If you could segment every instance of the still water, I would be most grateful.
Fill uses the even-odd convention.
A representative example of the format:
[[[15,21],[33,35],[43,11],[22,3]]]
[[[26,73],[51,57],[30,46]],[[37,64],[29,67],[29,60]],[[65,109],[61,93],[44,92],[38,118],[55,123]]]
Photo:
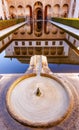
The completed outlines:
[[[6,49],[8,50],[10,49],[7,49],[8,47],[3,51],[2,52],[1,54],[0,52],[0,74],[15,73],[24,73],[27,69],[29,66],[29,64],[20,62],[17,58],[5,58],[6,53]],[[49,67],[53,72],[58,73],[75,73],[73,72],[78,73],[79,71],[79,65],[63,64],[49,64]],[[43,23],[39,24],[36,25],[36,22],[34,26],[36,28],[35,32],[34,32],[36,36],[37,39],[41,39],[39,38],[43,36],[44,39],[44,37],[46,38],[50,38],[51,36],[51,40],[53,36],[55,40],[56,36],[54,36],[58,34],[56,34],[57,32],[57,28],[51,25],[52,26],[49,28],[51,30],[46,32],[46,29],[48,29],[47,27],[49,27],[50,25],[46,23],[44,27],[45,29],[45,33],[44,34],[47,33],[45,34],[47,35],[43,35],[43,33],[42,29],[43,31],[41,24]],[[29,41],[31,37],[34,41],[33,36],[34,36],[33,32],[32,28],[33,30],[33,26],[28,24],[28,25],[22,28],[22,30],[20,27],[19,32],[17,31],[13,33],[15,33],[14,36],[16,40],[17,38],[17,37],[22,39],[24,34],[26,39],[27,37]],[[65,36],[63,32],[61,34],[61,29],[60,32],[59,39],[61,35],[61,39],[62,38]],[[40,42],[38,42],[36,46],[36,48],[39,47],[40,49]],[[22,42],[23,45],[20,46],[21,49],[23,47],[24,48],[24,44],[26,43]],[[14,47],[16,50],[17,48],[17,42],[15,42],[16,47],[15,45]],[[22,37],[19,37],[18,33],[21,33]],[[50,44],[52,45],[53,42],[53,47],[55,43],[55,41],[54,41]],[[45,45],[46,44],[44,47],[46,47],[48,43],[46,41]],[[27,49],[28,48],[30,49],[32,47],[28,47],[26,46],[25,48]],[[31,42],[29,42],[29,45],[31,45]],[[67,49],[68,45],[65,49],[66,49],[67,52]],[[38,51],[40,50],[36,50],[36,54],[37,52]],[[60,44],[62,47],[61,41]],[[26,34],[27,31],[27,36]],[[41,35],[36,35],[39,34]],[[29,50],[30,51],[33,49]],[[46,52],[47,54],[47,49]],[[38,26],[38,30],[37,28]],[[29,29],[30,27],[30,31]],[[25,53],[24,51],[23,53]],[[51,46],[50,47],[51,49]]]
[[[24,64],[18,61],[17,59],[13,58],[12,57],[12,61],[10,58],[4,58],[5,54],[5,51],[3,51],[0,55],[0,74],[16,73],[24,73],[27,69],[29,65],[30,64]],[[74,73],[72,72],[78,73],[79,71],[79,65],[74,65],[60,64],[49,64],[49,67],[53,72],[58,73],[65,73],[63,72],[67,73],[71,73],[69,72]]]
[[[0,74],[3,73],[24,73],[28,67],[30,65],[28,64],[23,64],[21,63],[16,59],[15,58],[11,60],[10,58],[4,58],[5,54],[5,51],[3,51],[0,55]]]

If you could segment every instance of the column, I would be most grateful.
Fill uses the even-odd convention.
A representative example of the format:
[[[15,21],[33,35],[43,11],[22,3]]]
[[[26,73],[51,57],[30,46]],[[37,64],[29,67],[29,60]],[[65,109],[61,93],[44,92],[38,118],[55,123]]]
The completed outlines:
[[[74,16],[72,17],[77,18],[79,17],[79,0],[76,0],[75,3],[75,7]]]
[[[0,19],[1,17],[4,21],[5,17],[4,14],[4,10],[2,0],[0,0]]]
[[[4,7],[7,20],[8,18],[9,20],[9,9],[8,4],[6,0],[4,0]]]

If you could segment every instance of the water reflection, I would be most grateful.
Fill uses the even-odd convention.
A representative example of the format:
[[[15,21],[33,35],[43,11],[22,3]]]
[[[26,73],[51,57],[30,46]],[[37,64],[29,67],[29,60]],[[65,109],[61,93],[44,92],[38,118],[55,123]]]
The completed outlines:
[[[12,58],[4,58],[5,54],[5,51],[3,51],[0,55],[0,74],[1,74],[5,73],[3,74],[8,73],[24,73],[28,67],[30,65],[28,64],[21,64],[16,58],[10,59]]]
[[[5,54],[5,51],[3,51],[0,55],[0,74],[4,74],[7,73],[5,74],[10,73],[22,73],[26,72],[26,71],[29,66],[29,64],[22,63],[20,62],[15,58],[9,59],[11,58],[4,58]],[[49,64],[49,68],[54,72],[57,73],[65,73],[63,72],[68,73],[73,72],[78,73],[79,71],[79,65],[74,65],[60,64],[61,65],[57,64]]]
[[[47,56],[47,57],[49,64],[49,65],[53,72],[79,72],[79,66],[77,65],[63,65],[64,64],[79,64],[78,56],[75,54],[67,43],[67,40],[65,40],[66,36],[65,32],[64,31],[59,29],[53,25],[45,21],[40,20],[41,16],[42,18],[41,12],[38,11],[39,13],[37,21],[32,21],[28,22],[28,24],[15,31],[14,33],[1,41],[0,45],[1,51],[4,49],[5,49],[5,54],[4,51],[0,54],[0,59],[1,63],[0,68],[0,73],[24,73],[26,70],[28,66],[30,59],[31,56],[36,55],[43,55]],[[56,63],[61,64],[63,64],[62,65],[58,65]],[[55,65],[51,64],[49,63],[55,63],[54,64]],[[5,68],[7,67],[8,69]]]
[[[55,56],[55,58],[59,57],[62,58],[60,57],[64,58],[68,56],[69,52],[69,47],[65,41],[63,40],[59,41],[55,40],[54,41],[50,40],[51,41],[47,40],[49,41],[43,40],[44,41],[36,40],[31,41],[33,40],[27,41],[29,40],[25,41],[27,40],[17,40],[15,41],[16,40],[12,41],[12,43],[6,48],[5,52],[5,56],[7,57],[21,59],[21,58],[26,59],[26,60],[25,64],[26,63],[28,62],[28,58],[29,58],[33,55],[44,55],[48,57],[48,60],[50,63],[49,58],[54,58]],[[52,60],[51,62],[53,62]]]

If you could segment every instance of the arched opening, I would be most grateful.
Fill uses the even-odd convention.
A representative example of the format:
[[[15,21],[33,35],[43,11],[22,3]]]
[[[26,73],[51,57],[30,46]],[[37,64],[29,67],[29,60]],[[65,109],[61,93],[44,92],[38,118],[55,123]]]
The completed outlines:
[[[49,53],[49,48],[48,47],[44,47],[44,55],[48,55]]]
[[[25,28],[23,27],[21,28],[20,29],[20,34],[23,35],[25,34]]]
[[[51,5],[46,5],[45,8],[45,20],[50,19],[51,15],[50,17],[51,13]]]
[[[50,11],[51,13],[51,6],[50,5],[46,5],[45,8],[45,15],[44,13],[45,17],[44,18],[45,20],[50,19],[51,15]],[[47,25],[47,21],[45,21],[44,26],[44,31],[46,34],[50,34],[48,33],[50,32],[48,26]]]
[[[51,47],[50,49],[50,53],[51,55],[55,55],[56,53],[56,47]]]
[[[56,35],[58,32],[58,28],[54,26],[53,25],[52,34]]]
[[[60,34],[64,34],[65,33],[61,28],[60,30]]]
[[[26,55],[27,54],[26,47],[21,47],[21,51],[22,55]]]
[[[26,17],[26,18],[29,22],[28,29],[31,29],[29,30],[28,30],[30,35],[31,33],[32,35],[33,30],[33,26],[32,17],[32,7],[29,5],[27,5],[26,8],[26,15],[25,13]]]
[[[43,18],[43,7],[42,3],[38,1],[38,3],[37,1],[34,5],[34,21],[35,19],[34,25],[35,31],[35,35],[38,37],[42,35],[42,31],[43,21],[42,22]]]
[[[36,11],[36,18],[34,26],[36,31],[36,32],[40,32],[40,35],[36,35],[39,36],[43,33],[41,33],[42,29],[43,21],[40,21],[43,19],[43,15],[42,10],[41,8],[37,8]]]
[[[61,5],[58,4],[54,5],[53,10],[53,17],[59,17],[60,13],[60,6]]]
[[[24,9],[22,5],[19,5],[17,10],[18,14],[17,12],[18,17],[23,17],[24,15]]]
[[[38,55],[42,55],[42,48],[40,47],[35,47],[35,54]]]
[[[20,55],[20,48],[18,47],[14,47],[14,51],[15,55]]]
[[[35,2],[34,6],[42,6],[42,3],[40,1],[36,1],[38,2]]]
[[[31,47],[28,48],[28,53],[29,55],[33,55],[33,48]]]
[[[64,47],[57,47],[57,55],[63,55],[64,51]]]
[[[12,4],[9,9],[11,18],[14,18],[16,15],[15,16],[16,12],[15,8]]]
[[[42,3],[38,1],[38,3],[37,1],[34,5],[34,19],[36,20],[40,20],[41,19],[42,21],[43,17],[43,7]]]
[[[39,9],[37,9],[37,30],[38,32],[41,31],[42,27],[42,21],[39,21],[43,19],[42,11],[39,7]]]
[[[38,9],[37,12],[37,20],[42,20],[43,16],[42,18],[43,14],[42,16],[42,10]]]
[[[32,7],[29,5],[27,5],[26,8],[26,14],[27,20],[31,20],[32,18]]]
[[[69,8],[68,4],[64,4],[62,10],[62,17],[67,17],[68,15]]]

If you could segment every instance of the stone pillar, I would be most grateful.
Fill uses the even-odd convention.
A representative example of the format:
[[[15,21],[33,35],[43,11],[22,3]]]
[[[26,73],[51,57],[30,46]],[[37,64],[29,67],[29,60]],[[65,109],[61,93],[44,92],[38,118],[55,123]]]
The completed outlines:
[[[79,17],[79,0],[76,0],[75,7],[74,16],[72,17],[77,18]]]
[[[4,14],[4,10],[2,0],[0,0],[0,19],[1,17],[4,21],[5,17]]]
[[[9,20],[9,11],[8,4],[6,0],[4,0],[4,7],[7,20],[8,18]]]
[[[71,0],[70,5],[68,17],[70,18],[74,16],[72,16],[72,11],[74,0]]]
[[[70,4],[69,14],[68,17],[70,17],[70,18],[73,17],[73,18],[78,18],[78,15],[79,15],[79,8],[78,7],[79,6],[79,0],[77,0],[75,1],[73,0],[71,2]],[[72,14],[73,11],[74,10],[74,13]],[[75,2],[75,3],[74,2]],[[73,9],[74,8],[74,9]]]

